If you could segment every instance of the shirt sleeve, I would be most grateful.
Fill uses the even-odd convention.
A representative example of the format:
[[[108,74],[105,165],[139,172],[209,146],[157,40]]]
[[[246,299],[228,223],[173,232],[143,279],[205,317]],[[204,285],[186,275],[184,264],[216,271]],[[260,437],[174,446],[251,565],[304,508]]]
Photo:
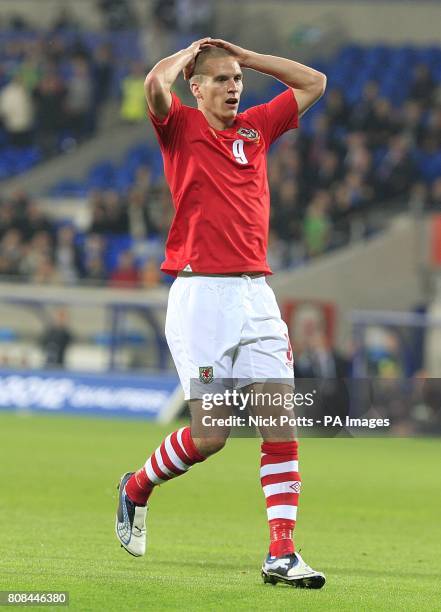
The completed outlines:
[[[261,130],[265,140],[267,150],[275,140],[287,131],[298,127],[298,106],[293,90],[289,88],[274,98],[268,103],[253,107],[246,112],[247,119],[255,123],[257,128]]]
[[[167,116],[161,120],[156,117],[148,106],[148,114],[161,147],[165,149],[173,146],[182,130],[184,119],[183,106],[180,100],[176,94],[172,91],[172,102]]]

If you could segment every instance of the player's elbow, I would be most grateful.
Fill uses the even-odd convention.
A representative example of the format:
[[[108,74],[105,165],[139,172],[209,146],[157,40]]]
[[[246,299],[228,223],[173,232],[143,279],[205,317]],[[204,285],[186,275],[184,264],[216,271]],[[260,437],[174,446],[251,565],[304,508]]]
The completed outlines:
[[[154,71],[150,71],[147,75],[144,82],[144,88],[147,99],[153,99],[158,93],[162,88],[162,84],[160,79]]]
[[[327,78],[325,74],[323,73],[319,73],[320,77],[320,95],[323,95],[325,92],[327,84]]]
[[[314,76],[314,80],[311,87],[317,99],[319,99],[325,92],[327,83],[327,79],[326,75],[320,72],[316,72]]]

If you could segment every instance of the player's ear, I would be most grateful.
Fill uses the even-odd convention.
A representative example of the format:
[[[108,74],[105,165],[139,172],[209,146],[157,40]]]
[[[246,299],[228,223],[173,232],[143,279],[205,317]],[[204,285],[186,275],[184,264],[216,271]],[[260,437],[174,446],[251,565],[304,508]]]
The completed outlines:
[[[201,93],[199,80],[193,77],[190,81],[190,88],[192,92],[193,95],[197,100],[202,98],[202,93]]]

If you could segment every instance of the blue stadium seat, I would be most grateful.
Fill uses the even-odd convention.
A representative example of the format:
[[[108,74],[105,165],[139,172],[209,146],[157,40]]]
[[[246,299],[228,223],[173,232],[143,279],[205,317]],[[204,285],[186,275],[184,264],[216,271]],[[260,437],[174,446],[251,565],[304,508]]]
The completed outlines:
[[[414,159],[420,172],[424,179],[430,182],[441,176],[441,152],[433,154],[427,154],[420,150],[414,152]]]

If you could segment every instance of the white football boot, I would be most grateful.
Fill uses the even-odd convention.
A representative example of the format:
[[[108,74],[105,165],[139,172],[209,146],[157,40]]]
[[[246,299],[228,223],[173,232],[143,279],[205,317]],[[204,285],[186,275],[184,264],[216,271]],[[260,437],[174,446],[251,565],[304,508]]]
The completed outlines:
[[[128,472],[123,475],[117,488],[119,489],[119,500],[115,527],[116,535],[123,548],[133,556],[139,557],[145,555],[146,545],[146,520],[147,506],[141,506],[134,503],[126,494],[126,483],[134,472]]]
[[[262,567],[262,576],[264,583],[269,583],[274,585],[280,582],[288,584],[300,588],[320,589],[324,585],[326,580],[324,574],[316,571],[306,564],[298,553],[294,553],[279,557],[271,557],[269,553]]]

